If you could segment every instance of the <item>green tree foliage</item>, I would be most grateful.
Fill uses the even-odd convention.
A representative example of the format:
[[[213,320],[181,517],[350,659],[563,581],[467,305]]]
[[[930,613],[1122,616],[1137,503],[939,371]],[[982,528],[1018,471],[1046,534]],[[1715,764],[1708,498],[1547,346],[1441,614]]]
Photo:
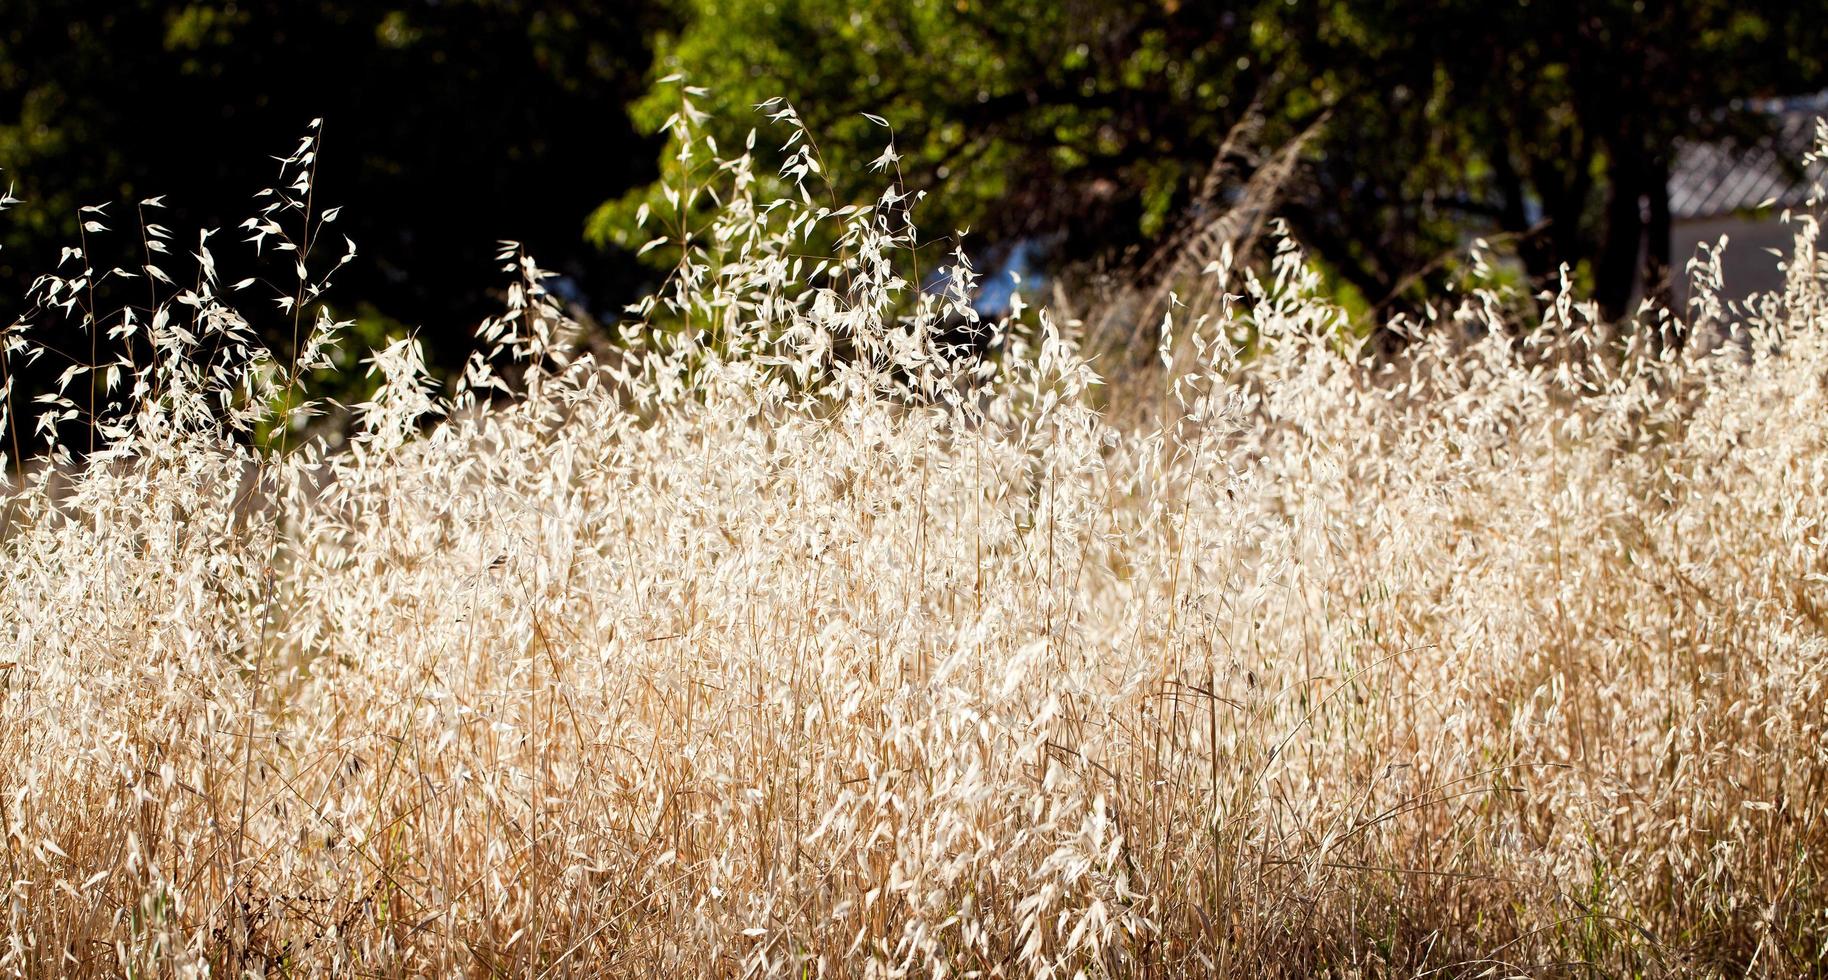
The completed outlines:
[[[905,174],[917,188],[943,188],[924,213],[929,228],[971,228],[992,247],[1025,237],[1061,240],[1055,261],[1106,258],[1154,241],[1181,219],[1227,135],[1253,104],[1262,111],[1259,146],[1287,141],[1330,107],[1330,124],[1310,144],[1286,193],[1285,210],[1297,232],[1340,283],[1385,312],[1437,285],[1472,235],[1498,235],[1538,285],[1571,264],[1611,315],[1624,314],[1637,291],[1656,290],[1669,274],[1667,175],[1680,137],[1761,139],[1758,116],[1730,110],[1738,99],[1813,91],[1823,86],[1824,5],[1767,0],[1657,4],[1620,0],[1564,4],[1509,0],[1433,0],[1402,4],[1301,0],[1226,4],[1155,0],[1075,0],[1053,5],[1004,0],[894,0],[865,6],[838,0],[684,0],[683,29],[661,39],[656,73],[681,73],[710,92],[704,103],[723,139],[735,138],[756,119],[744,107],[779,95],[791,100],[821,140],[822,157],[839,196],[863,194],[879,180],[866,172],[886,136],[860,115],[877,112],[893,124]],[[599,240],[636,244],[632,218],[642,202],[658,208],[662,182],[601,207],[591,225]],[[676,93],[659,86],[637,107],[637,118],[653,126],[676,106]]]
[[[678,72],[708,92],[699,102],[719,140],[735,141],[761,120],[749,107],[776,97],[788,98],[815,135],[836,193],[847,198],[881,186],[867,165],[883,151],[890,135],[863,116],[874,113],[890,122],[904,178],[916,189],[944,186],[923,208],[923,224],[933,229],[974,229],[974,238],[993,243],[1072,230],[1062,246],[1069,257],[1087,257],[1147,241],[1168,227],[1224,137],[1258,93],[1267,89],[1274,70],[1255,53],[1277,47],[1276,2],[1235,7],[1154,0],[1069,0],[1055,4],[1016,0],[892,0],[867,5],[835,0],[685,0],[684,28],[660,39],[656,73]],[[642,204],[663,212],[662,190],[684,176],[676,172],[599,210],[591,229],[600,240],[638,246],[644,235],[631,220]],[[679,105],[677,91],[659,85],[635,109],[636,118],[654,128]],[[662,155],[662,167],[678,167],[670,153]]]

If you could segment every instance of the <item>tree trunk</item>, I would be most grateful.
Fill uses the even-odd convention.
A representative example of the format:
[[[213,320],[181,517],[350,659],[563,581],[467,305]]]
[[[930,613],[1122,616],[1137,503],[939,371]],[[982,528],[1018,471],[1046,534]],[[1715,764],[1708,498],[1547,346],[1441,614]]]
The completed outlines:
[[[1672,268],[1669,175],[1669,156],[1666,152],[1655,155],[1647,162],[1644,192],[1648,199],[1648,218],[1645,228],[1647,239],[1643,270],[1646,297],[1666,308],[1673,302],[1673,279],[1680,271]]]
[[[1500,227],[1505,231],[1521,237],[1517,244],[1517,254],[1533,289],[1547,288],[1552,281],[1560,258],[1554,254],[1551,235],[1529,235],[1531,224],[1526,208],[1527,193],[1522,177],[1514,163],[1507,143],[1499,141],[1490,150],[1495,180],[1501,199]]]
[[[1606,217],[1606,235],[1595,271],[1595,297],[1605,320],[1618,321],[1630,313],[1630,302],[1639,271],[1644,224],[1641,203],[1645,190],[1645,168],[1641,149],[1633,141],[1619,140],[1611,148],[1607,167],[1610,186]]]

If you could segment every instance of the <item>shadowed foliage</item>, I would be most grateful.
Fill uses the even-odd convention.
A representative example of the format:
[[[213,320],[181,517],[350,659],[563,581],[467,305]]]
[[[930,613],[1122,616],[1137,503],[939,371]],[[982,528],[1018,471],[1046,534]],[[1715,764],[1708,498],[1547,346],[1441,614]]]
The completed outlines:
[[[358,241],[365,257],[339,285],[340,302],[382,326],[421,328],[435,355],[458,359],[473,323],[500,303],[488,293],[497,239],[523,240],[601,305],[630,291],[632,268],[584,244],[583,220],[605,192],[652,176],[654,143],[634,132],[621,106],[645,77],[647,33],[667,21],[661,6],[636,0],[411,0],[377,4],[362,0],[8,0],[0,6],[0,163],[23,203],[0,230],[0,320],[17,316],[29,277],[55,266],[59,247],[77,243],[77,208],[105,203],[116,240],[94,241],[97,267],[139,268],[132,202],[162,194],[170,209],[160,220],[177,228],[234,228],[256,208],[252,193],[271,182],[273,169],[248,150],[285,151],[310,119],[324,117],[323,193],[345,207],[337,229]]]

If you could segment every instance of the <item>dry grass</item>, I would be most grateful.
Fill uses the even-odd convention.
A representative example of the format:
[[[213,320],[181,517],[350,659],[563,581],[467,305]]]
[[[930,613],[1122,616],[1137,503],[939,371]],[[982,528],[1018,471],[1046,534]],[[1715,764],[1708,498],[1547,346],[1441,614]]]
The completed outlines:
[[[312,352],[265,355],[210,273],[135,327],[150,355],[99,391],[101,457],[63,490],[42,475],[17,488],[0,585],[0,808],[9,888],[0,969],[11,975],[1579,976],[1816,973],[1828,938],[1824,683],[1828,676],[1828,283],[1805,220],[1787,292],[1748,314],[1702,310],[1726,342],[1665,344],[1653,328],[1615,336],[1563,295],[1543,324],[1507,325],[1476,295],[1389,366],[1347,350],[1297,251],[1237,280],[1209,318],[1164,325],[1164,369],[1099,387],[1067,324],[1007,324],[994,361],[934,346],[968,283],[914,301],[889,265],[912,235],[902,200],[830,215],[802,202],[762,209],[746,157],[718,170],[719,212],[648,311],[674,328],[631,331],[613,356],[566,349],[567,325],[533,265],[507,252],[521,284],[456,393],[435,391],[408,342],[375,356],[385,383],[349,444],[256,454],[243,435],[318,357],[335,324],[310,322],[321,277],[306,145],[256,225],[299,280],[281,292]],[[92,273],[40,284],[82,330],[113,328],[84,297]],[[813,224],[851,261],[829,275],[790,253]],[[788,190],[810,173],[811,152],[789,162]],[[515,397],[481,404],[501,370]]]

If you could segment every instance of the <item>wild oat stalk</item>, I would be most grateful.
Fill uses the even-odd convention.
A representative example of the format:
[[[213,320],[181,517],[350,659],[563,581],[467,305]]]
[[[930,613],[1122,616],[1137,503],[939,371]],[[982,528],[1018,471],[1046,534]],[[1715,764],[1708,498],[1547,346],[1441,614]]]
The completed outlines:
[[[699,139],[689,94],[672,126],[704,176],[661,221],[680,266],[613,346],[586,351],[533,260],[505,245],[510,310],[480,328],[480,351],[446,393],[410,341],[373,354],[380,385],[345,447],[256,453],[249,444],[334,332],[309,269],[308,140],[252,234],[301,264],[275,295],[306,330],[293,350],[270,351],[216,280],[206,235],[188,288],[114,321],[146,357],[102,378],[95,407],[62,395],[48,409],[93,420],[97,452],[23,481],[0,562],[0,801],[8,891],[2,969],[13,975],[1315,975],[1774,974],[1815,971],[1828,941],[1823,687],[1828,663],[1828,295],[1805,217],[1786,290],[1736,321],[1699,279],[1707,343],[1608,331],[1563,289],[1541,324],[1505,323],[1485,296],[1448,310],[1393,363],[1352,349],[1298,249],[1285,242],[1265,269],[1219,269],[1237,291],[1163,320],[1164,373],[1114,381],[1167,393],[1152,423],[1119,426],[1091,406],[1095,371],[1051,316],[986,325],[996,357],[950,347],[943,325],[969,320],[973,274],[959,261],[934,291],[899,278],[895,259],[916,241],[900,189],[866,206],[829,207],[801,190],[822,165],[788,109],[788,165],[777,181]],[[40,306],[101,326],[84,270],[40,281]],[[33,357],[40,323],[6,334],[9,358]]]

